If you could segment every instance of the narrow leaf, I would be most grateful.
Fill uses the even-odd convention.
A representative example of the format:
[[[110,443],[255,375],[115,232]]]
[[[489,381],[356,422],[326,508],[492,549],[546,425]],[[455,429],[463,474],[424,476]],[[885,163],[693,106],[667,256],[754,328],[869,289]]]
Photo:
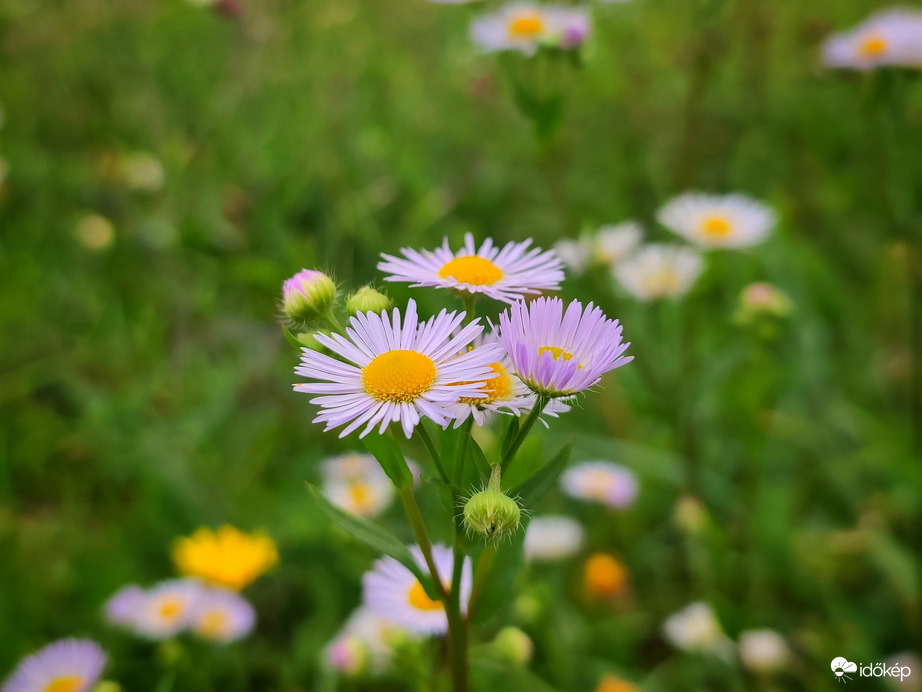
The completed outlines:
[[[366,448],[377,460],[397,488],[405,488],[412,486],[412,474],[407,464],[399,445],[395,439],[389,435],[380,435],[371,433],[362,440]]]
[[[533,507],[556,483],[569,458],[574,442],[572,441],[561,449],[553,459],[520,485],[516,487],[513,494],[518,495],[521,503],[527,508]]]

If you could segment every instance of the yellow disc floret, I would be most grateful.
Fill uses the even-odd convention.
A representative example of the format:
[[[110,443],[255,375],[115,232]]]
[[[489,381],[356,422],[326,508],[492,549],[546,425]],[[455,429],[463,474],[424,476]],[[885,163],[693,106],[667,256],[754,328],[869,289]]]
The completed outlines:
[[[543,17],[536,13],[529,13],[515,16],[509,23],[508,30],[510,38],[517,39],[534,39],[544,31],[545,25]]]
[[[410,589],[407,595],[408,602],[414,609],[425,611],[438,611],[444,608],[443,604],[439,601],[434,600],[429,597],[421,583],[417,580]]]
[[[273,540],[262,533],[246,534],[231,526],[226,525],[215,531],[202,526],[189,537],[182,538],[177,541],[172,554],[175,565],[182,573],[235,590],[241,590],[274,565],[278,560],[278,554]]]
[[[362,380],[365,391],[379,401],[398,403],[409,403],[428,390],[435,380],[437,374],[434,362],[426,355],[414,351],[398,349],[385,352],[373,359],[363,371]]]
[[[460,397],[459,402],[471,405],[479,405],[512,399],[513,380],[510,374],[499,361],[491,364],[490,369],[497,376],[479,382],[483,385],[480,391],[486,396],[482,398],[468,397]],[[479,383],[475,381],[463,384],[474,384]]]
[[[229,624],[227,616],[221,612],[216,610],[208,612],[201,617],[194,627],[196,633],[208,639],[219,640],[223,638],[227,633],[229,629]]]
[[[732,226],[729,220],[722,216],[715,215],[708,217],[701,222],[699,229],[704,236],[709,238],[720,239],[728,237],[732,232]]]
[[[68,675],[54,678],[41,692],[75,692],[83,686],[84,680],[78,675]]]
[[[568,352],[561,348],[553,346],[544,346],[539,348],[539,357],[545,353],[550,353],[553,359],[556,360],[570,361],[573,357],[572,353]]]
[[[444,265],[438,272],[441,278],[453,278],[457,281],[473,285],[491,285],[502,279],[504,275],[501,269],[485,258],[475,255],[454,258]]]
[[[887,51],[888,47],[888,42],[882,37],[875,35],[866,37],[860,44],[858,51],[860,56],[867,58],[879,57]]]

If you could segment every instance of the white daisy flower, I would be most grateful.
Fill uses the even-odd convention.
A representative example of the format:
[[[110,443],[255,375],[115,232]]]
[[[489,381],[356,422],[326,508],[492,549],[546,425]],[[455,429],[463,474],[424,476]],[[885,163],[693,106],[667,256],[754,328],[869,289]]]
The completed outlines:
[[[368,454],[351,453],[327,459],[323,463],[324,482],[322,488],[323,493],[331,503],[348,512],[368,518],[378,517],[392,503],[395,493],[394,486],[375,458]]]
[[[55,642],[22,660],[2,686],[2,692],[87,692],[97,681],[107,661],[107,655],[94,641],[70,638]]]
[[[748,247],[762,242],[776,223],[775,213],[765,205],[743,194],[720,195],[700,193],[686,193],[672,199],[658,211],[657,217],[661,224],[686,239],[706,249]]]
[[[470,33],[472,41],[487,52],[513,50],[532,56],[542,44],[566,48],[575,48],[584,42],[590,31],[589,17],[585,10],[573,7],[527,2],[513,2],[492,13],[483,15],[472,23]]]
[[[739,639],[739,648],[740,658],[745,666],[754,672],[767,673],[783,669],[789,661],[790,652],[784,638],[776,631],[768,629],[741,631]]]
[[[459,398],[485,396],[482,391],[483,381],[491,375],[490,365],[501,356],[501,349],[494,345],[485,345],[457,356],[484,328],[475,320],[463,327],[455,336],[451,336],[464,320],[465,313],[443,311],[438,315],[419,325],[415,301],[409,300],[402,325],[400,311],[395,308],[392,314],[359,313],[352,317],[345,337],[337,334],[314,334],[317,341],[349,362],[341,361],[309,349],[303,349],[298,374],[318,381],[293,385],[295,390],[320,395],[310,401],[322,407],[313,422],[326,423],[325,431],[344,425],[340,438],[365,425],[360,437],[367,435],[377,426],[382,435],[391,422],[399,421],[408,439],[423,415],[444,426],[453,417],[453,406]]]
[[[256,614],[251,604],[236,592],[220,587],[209,587],[202,590],[193,606],[189,620],[190,629],[198,636],[214,642],[224,644],[239,640],[247,636],[255,626]]]
[[[590,264],[592,259],[592,238],[587,234],[583,234],[577,239],[563,239],[554,244],[554,251],[566,267],[578,274],[584,273]]]
[[[539,298],[528,303],[520,301],[499,315],[500,330],[497,337],[509,356],[515,373],[533,392],[552,398],[572,396],[596,384],[604,373],[630,362],[634,357],[622,355],[630,344],[622,342],[622,327],[617,320],[608,320],[600,309],[590,304],[584,309],[580,302],[572,301],[564,312],[564,302],[557,298]]]
[[[409,569],[391,557],[384,557],[377,560],[370,571],[363,578],[364,604],[375,614],[409,631],[426,635],[438,635],[446,632],[448,625],[447,617],[442,603],[429,597],[422,585]],[[432,550],[433,558],[439,577],[449,589],[454,562],[451,548],[443,545],[433,545]],[[459,596],[462,613],[466,613],[472,586],[472,569],[470,559],[465,557],[462,573]],[[410,550],[422,570],[427,571],[425,560],[418,546],[411,546]]]
[[[578,464],[564,471],[560,481],[562,488],[566,494],[576,499],[599,502],[613,508],[623,508],[631,505],[637,496],[638,486],[635,474],[625,467],[605,461],[591,461]]]
[[[624,289],[639,300],[646,301],[678,297],[686,294],[698,279],[704,268],[701,256],[689,247],[663,244],[648,244],[630,258],[613,267],[612,273]]]
[[[665,637],[673,646],[683,651],[712,654],[727,660],[733,653],[733,643],[724,633],[710,606],[702,602],[695,602],[669,617],[664,623],[663,630]]]
[[[194,609],[202,593],[203,587],[198,581],[191,579],[174,579],[161,582],[147,591],[145,601],[133,623],[134,632],[151,640],[168,639],[187,629],[190,624]]]
[[[922,11],[906,8],[891,8],[874,14],[852,30],[834,35],[827,39],[822,48],[823,63],[830,67],[865,71],[881,66],[894,66],[922,68]]]
[[[104,606],[104,617],[111,624],[129,628],[133,627],[135,620],[146,602],[147,595],[144,589],[132,583],[121,588],[107,600]]]
[[[414,287],[428,286],[451,289],[474,295],[481,295],[511,303],[526,294],[536,294],[546,290],[557,290],[564,277],[560,261],[553,252],[530,247],[531,239],[518,243],[509,242],[500,250],[488,237],[477,250],[472,234],[465,234],[465,247],[455,253],[450,249],[447,238],[443,240],[443,245],[433,251],[419,251],[409,248],[401,249],[402,258],[382,253],[384,260],[378,264],[378,270],[389,274],[387,281],[412,283]]]
[[[585,540],[585,531],[580,523],[574,519],[564,516],[547,515],[533,518],[527,528],[524,541],[524,554],[526,559],[530,561],[554,561],[563,560],[577,554],[583,547]]]
[[[626,221],[618,224],[602,226],[598,230],[593,238],[592,251],[592,257],[597,264],[615,265],[629,257],[637,250],[641,243],[643,235],[643,228],[637,221]]]
[[[355,610],[334,638],[324,649],[324,657],[329,666],[338,671],[350,675],[368,674],[375,675],[385,672],[393,660],[394,646],[407,638],[407,632],[363,606]]]

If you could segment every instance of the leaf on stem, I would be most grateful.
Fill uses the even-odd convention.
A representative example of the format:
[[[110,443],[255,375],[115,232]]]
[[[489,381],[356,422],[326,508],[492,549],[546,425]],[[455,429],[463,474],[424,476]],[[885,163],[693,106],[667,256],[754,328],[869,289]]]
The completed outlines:
[[[382,435],[371,434],[362,439],[366,448],[377,460],[393,483],[398,488],[410,487],[413,481],[412,474],[397,441],[389,435]]]
[[[574,442],[571,442],[566,445],[544,466],[514,489],[514,494],[517,494],[522,505],[527,508],[533,507],[556,483],[569,458]]]

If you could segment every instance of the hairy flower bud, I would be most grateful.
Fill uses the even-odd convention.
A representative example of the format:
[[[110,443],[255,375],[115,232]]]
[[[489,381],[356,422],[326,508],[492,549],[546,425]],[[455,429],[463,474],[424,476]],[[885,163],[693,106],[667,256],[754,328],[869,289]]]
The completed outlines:
[[[496,540],[512,534],[520,528],[521,510],[517,502],[504,493],[500,487],[500,465],[495,465],[487,488],[473,495],[466,503],[463,510],[463,521],[468,532],[480,534],[487,540]]]
[[[305,325],[315,321],[330,310],[336,297],[337,289],[332,279],[324,273],[313,270],[303,269],[292,277],[284,282],[282,307],[285,315],[292,324]]]
[[[372,312],[379,313],[392,307],[393,303],[390,297],[376,290],[371,285],[367,285],[358,289],[349,295],[346,302],[346,307],[347,313],[351,316],[361,312]]]

